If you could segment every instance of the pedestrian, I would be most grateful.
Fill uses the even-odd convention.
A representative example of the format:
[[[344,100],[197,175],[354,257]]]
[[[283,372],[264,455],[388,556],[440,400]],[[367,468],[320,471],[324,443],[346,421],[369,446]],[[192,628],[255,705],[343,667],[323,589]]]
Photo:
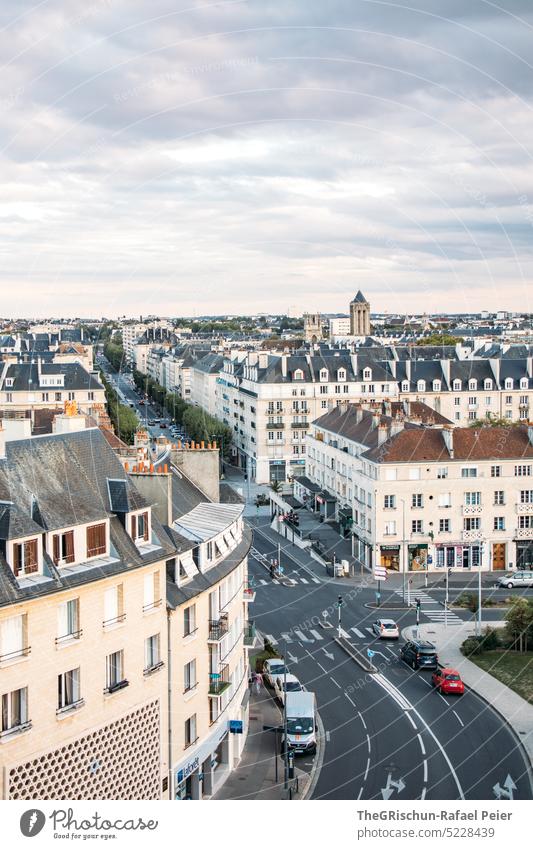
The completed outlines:
[[[255,678],[255,685],[256,693],[259,694],[261,690],[261,687],[263,683],[263,679],[261,673],[256,673]]]

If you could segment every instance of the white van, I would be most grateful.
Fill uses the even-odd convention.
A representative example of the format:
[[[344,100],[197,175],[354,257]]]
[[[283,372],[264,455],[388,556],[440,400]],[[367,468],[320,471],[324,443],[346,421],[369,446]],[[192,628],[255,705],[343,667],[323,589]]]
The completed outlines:
[[[287,727],[287,740],[288,748],[296,754],[313,754],[316,750],[316,731],[317,727],[316,720],[315,693],[306,691],[286,692]],[[283,737],[282,742],[282,752],[285,742]]]

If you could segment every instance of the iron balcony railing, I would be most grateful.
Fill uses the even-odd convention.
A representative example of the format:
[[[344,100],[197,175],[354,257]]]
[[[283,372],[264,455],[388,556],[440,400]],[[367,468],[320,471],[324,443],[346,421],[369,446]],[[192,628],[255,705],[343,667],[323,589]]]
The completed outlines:
[[[209,675],[209,684],[208,695],[212,697],[218,697],[230,686],[229,669],[229,664],[219,664],[219,672],[211,672]]]
[[[214,620],[209,620],[209,625],[208,642],[219,642],[228,632],[229,625],[228,624],[228,616],[222,616],[218,619]]]
[[[29,656],[31,652],[31,646],[25,646],[12,652],[0,655],[0,663],[4,662],[8,662],[16,659]]]
[[[254,621],[245,622],[244,629],[243,637],[244,645],[247,647],[251,647],[254,645],[256,636],[256,629]]]

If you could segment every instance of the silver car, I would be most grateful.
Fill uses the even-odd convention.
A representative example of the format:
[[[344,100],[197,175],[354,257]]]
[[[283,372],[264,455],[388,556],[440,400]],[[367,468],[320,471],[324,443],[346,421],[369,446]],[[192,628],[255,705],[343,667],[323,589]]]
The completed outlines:
[[[517,587],[533,587],[533,571],[518,571],[511,573],[509,573],[499,578],[496,585],[500,587],[512,588]]]

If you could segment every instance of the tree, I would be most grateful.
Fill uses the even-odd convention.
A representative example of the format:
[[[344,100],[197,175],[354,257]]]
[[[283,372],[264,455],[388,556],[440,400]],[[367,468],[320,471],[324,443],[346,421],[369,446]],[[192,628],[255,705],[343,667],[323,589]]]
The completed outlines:
[[[274,493],[280,493],[282,489],[282,485],[280,481],[276,480],[275,480],[271,482],[270,487]]]
[[[451,334],[439,333],[434,333],[429,336],[417,340],[417,344],[423,346],[432,345],[445,345],[454,346],[463,340],[459,337],[452,336]]]
[[[533,636],[533,600],[519,597],[520,598],[513,598],[505,617],[506,625],[506,631],[511,640],[515,649],[518,648],[519,652],[527,651],[528,643]]]
[[[100,379],[105,389],[108,412],[117,434],[122,440],[128,444],[133,443],[135,433],[139,425],[139,423],[136,413],[128,406],[121,404],[117,394],[111,385],[106,380],[102,373],[100,373]]]

